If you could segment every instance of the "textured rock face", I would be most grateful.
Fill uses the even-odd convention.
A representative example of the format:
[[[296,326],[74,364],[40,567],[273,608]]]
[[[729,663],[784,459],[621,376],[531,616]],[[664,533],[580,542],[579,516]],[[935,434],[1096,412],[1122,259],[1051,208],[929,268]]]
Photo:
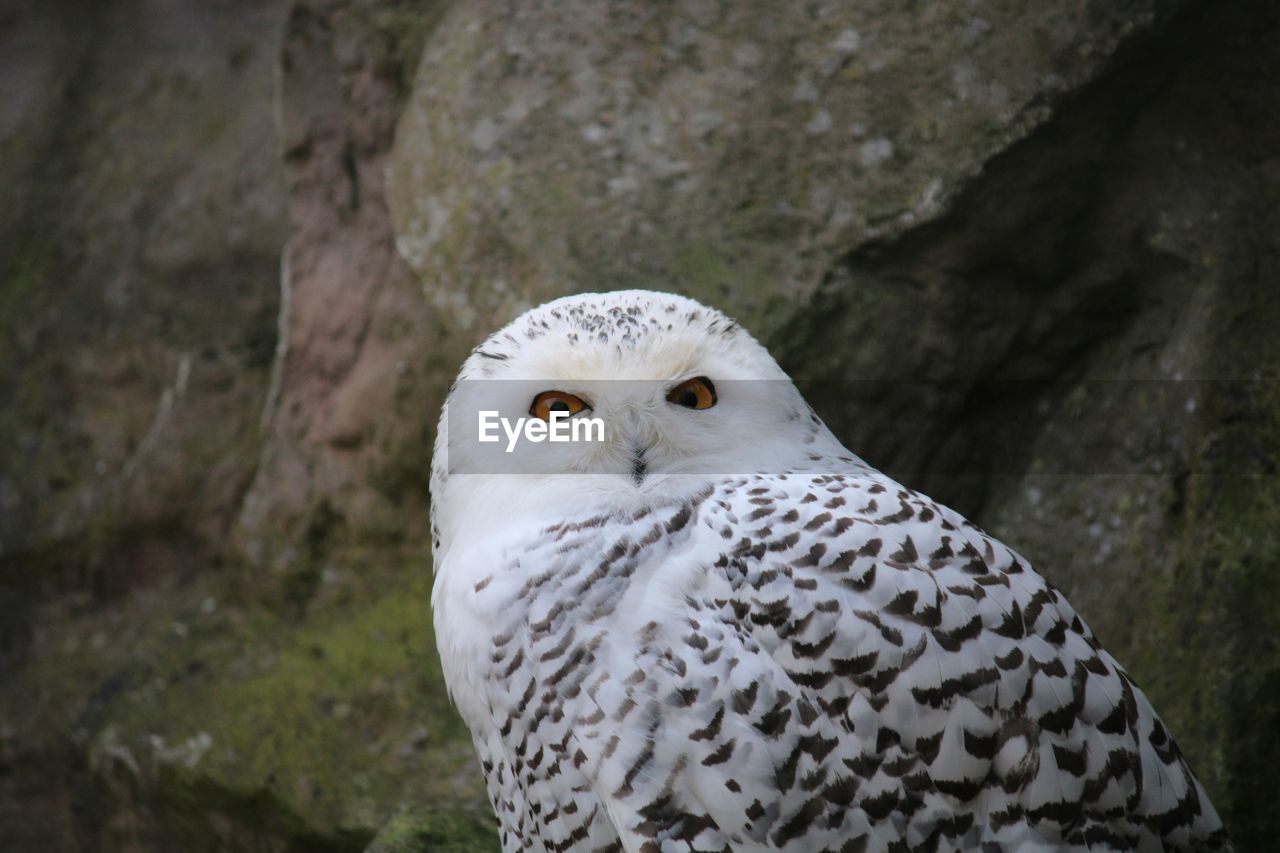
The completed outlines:
[[[672,286],[728,308],[765,336],[796,311],[843,253],[872,237],[895,234],[933,218],[992,155],[1042,122],[1057,96],[1090,77],[1124,36],[1154,20],[1154,3],[1129,4],[1121,15],[1103,3],[978,3],[923,7],[910,13],[893,3],[721,6],[713,3],[627,4],[522,3],[514,15],[501,3],[465,4],[446,15],[423,55],[414,91],[398,129],[391,198],[401,252],[422,278],[434,305],[471,336],[488,328],[490,319],[574,290]]]
[[[114,540],[127,529],[163,540],[165,527],[207,540],[224,533],[253,467],[253,447],[274,345],[279,253],[287,232],[271,115],[271,78],[281,19],[279,4],[231,4],[217,15],[195,5],[171,3],[70,4],[8,3],[3,24],[5,86],[0,104],[0,175],[6,201],[0,214],[3,338],[0,365],[0,560],[66,549],[88,554],[105,587],[127,588],[135,571],[111,556],[128,544]]]
[[[287,235],[284,191],[272,124],[272,75],[283,16],[283,4],[230,2],[219,6],[168,2],[74,3],[0,2],[0,326],[0,682],[4,683],[0,730],[1,838],[35,848],[73,845],[70,792],[61,776],[68,738],[85,707],[62,707],[100,689],[106,673],[90,671],[69,696],[58,690],[84,655],[74,643],[106,649],[129,630],[133,597],[211,570],[255,467],[258,426],[274,351],[280,249]],[[98,628],[54,615],[43,606],[49,602],[98,619]],[[65,650],[59,659],[45,656],[54,641]],[[84,774],[67,766],[66,780]]]
[[[293,228],[282,262],[287,306],[282,311],[274,393],[265,416],[269,430],[256,478],[245,500],[238,530],[240,544],[252,560],[294,577],[311,571],[297,545],[297,531],[309,529],[324,540],[334,532],[324,521],[391,539],[420,538],[426,517],[426,482],[440,371],[435,356],[437,325],[407,267],[395,252],[384,193],[384,174],[398,110],[404,48],[395,38],[424,25],[392,4],[318,2],[294,4],[287,23],[279,64],[280,133]]]
[[[847,445],[878,466],[972,516],[1024,554],[1063,590],[1154,699],[1244,850],[1280,833],[1268,799],[1280,728],[1279,350],[1274,330],[1280,322],[1280,12],[1263,2],[753,4],[750,16],[710,4],[468,3],[308,0],[290,3],[0,3],[0,170],[0,357],[0,678],[0,831],[21,847],[356,849],[489,849],[471,749],[440,688],[426,609],[425,488],[436,409],[465,350],[521,309],[569,291],[643,286],[686,292],[736,315],[766,342]]]

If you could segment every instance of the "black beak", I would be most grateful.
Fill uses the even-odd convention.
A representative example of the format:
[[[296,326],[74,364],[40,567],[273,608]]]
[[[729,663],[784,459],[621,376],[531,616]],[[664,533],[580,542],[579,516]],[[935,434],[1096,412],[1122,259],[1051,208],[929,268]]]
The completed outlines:
[[[634,483],[639,487],[647,473],[647,465],[645,459],[646,448],[641,447],[635,449],[633,456],[631,474]]]

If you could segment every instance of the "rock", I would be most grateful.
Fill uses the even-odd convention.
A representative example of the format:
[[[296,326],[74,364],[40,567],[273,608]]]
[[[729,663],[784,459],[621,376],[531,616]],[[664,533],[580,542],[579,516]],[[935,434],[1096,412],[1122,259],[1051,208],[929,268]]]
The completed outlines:
[[[0,682],[5,684],[2,716],[12,734],[0,747],[0,837],[18,849],[70,849],[77,846],[77,823],[99,818],[70,810],[88,774],[86,748],[102,727],[78,723],[88,696],[107,696],[124,684],[111,673],[75,666],[132,633],[138,614],[127,602],[184,578],[212,574],[255,464],[258,426],[272,360],[278,304],[278,256],[286,236],[284,185],[275,147],[271,103],[274,66],[284,3],[179,4],[54,4],[16,0],[0,4],[0,354]],[[82,703],[50,709],[55,696]]]
[[[509,7],[493,1],[453,5],[427,43],[412,94],[398,127],[389,193],[401,253],[423,280],[429,300],[451,329],[469,344],[518,311],[559,295],[582,290],[651,287],[685,292],[727,310],[766,338],[795,316],[842,255],[871,238],[892,236],[936,217],[992,156],[1042,123],[1060,97],[1096,74],[1119,43],[1148,28],[1168,4],[1132,3],[1120,14],[1104,3],[980,4],[969,12],[907,11],[891,4],[821,4],[814,8],[783,2],[734,7],[722,14],[712,3],[682,3],[674,7],[566,2]]]
[[[343,530],[421,541],[426,528],[431,429],[439,406],[438,324],[394,246],[384,195],[386,165],[398,110],[405,45],[405,31],[418,32],[426,11],[410,17],[408,3],[315,2],[294,3],[285,30],[280,62],[281,136],[293,231],[283,258],[283,305],[272,396],[266,416],[267,434],[256,476],[244,499],[236,533],[241,549],[253,562],[288,573],[291,549],[301,537],[311,539],[313,552]]]
[[[61,795],[42,805],[41,820],[21,822],[6,798],[0,822],[27,828],[5,836],[18,839],[17,849],[43,849],[51,826],[66,834],[65,848],[202,850],[255,848],[362,850],[397,809],[411,803],[436,803],[425,837],[496,838],[469,738],[444,692],[429,619],[424,617],[431,579],[419,552],[396,555],[384,548],[330,555],[337,564],[359,573],[362,583],[316,593],[303,618],[266,611],[255,602],[226,604],[209,613],[202,606],[216,578],[178,589],[159,589],[132,603],[129,617],[101,644],[67,645],[60,633],[70,625],[92,637],[111,622],[105,613],[74,617],[46,604],[28,667],[0,699],[0,747],[8,778],[27,782],[26,797]],[[74,818],[56,812],[61,797],[77,803]],[[44,709],[41,719],[27,715],[34,700]]]
[[[4,584],[64,589],[87,585],[101,594],[116,594],[167,570],[166,553],[186,561],[220,549],[254,466],[257,432],[274,347],[279,252],[286,236],[283,184],[272,135],[271,80],[283,4],[238,4],[221,12],[173,3],[158,9],[130,1],[108,7],[13,2],[0,35],[6,85],[0,99],[0,181],[6,201],[0,216],[0,400],[0,561]],[[20,577],[15,565],[42,569]],[[161,551],[156,565],[143,551]]]
[[[498,850],[492,819],[488,814],[470,814],[418,808],[400,812],[382,829],[366,849],[364,853],[475,853]]]

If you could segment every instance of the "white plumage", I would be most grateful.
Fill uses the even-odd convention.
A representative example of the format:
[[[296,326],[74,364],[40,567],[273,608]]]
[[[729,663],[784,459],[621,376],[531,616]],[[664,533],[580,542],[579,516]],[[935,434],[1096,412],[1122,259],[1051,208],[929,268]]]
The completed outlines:
[[[478,473],[480,449],[457,431],[459,391],[447,403],[434,459],[435,624],[447,682],[479,752],[505,850],[1092,850],[1230,849],[1212,805],[1147,701],[1065,601],[1024,559],[950,510],[876,472],[839,444],[764,349],[726,316],[679,296],[630,291],[567,297],[528,312],[477,348],[460,371],[468,400],[517,417],[531,410],[531,389],[567,394],[609,425],[604,443],[521,444],[507,460],[515,473]],[[715,399],[667,395],[691,379]]]

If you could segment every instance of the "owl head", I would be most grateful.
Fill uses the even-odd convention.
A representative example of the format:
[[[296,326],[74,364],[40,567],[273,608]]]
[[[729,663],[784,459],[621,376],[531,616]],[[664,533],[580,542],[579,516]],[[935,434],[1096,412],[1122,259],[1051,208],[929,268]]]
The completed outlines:
[[[658,292],[634,290],[567,296],[528,311],[480,344],[465,361],[443,410],[433,460],[433,521],[437,551],[447,548],[463,519],[485,518],[495,526],[505,520],[629,509],[699,491],[713,478],[790,470],[825,454],[845,453],[764,347],[732,319],[689,298]]]

